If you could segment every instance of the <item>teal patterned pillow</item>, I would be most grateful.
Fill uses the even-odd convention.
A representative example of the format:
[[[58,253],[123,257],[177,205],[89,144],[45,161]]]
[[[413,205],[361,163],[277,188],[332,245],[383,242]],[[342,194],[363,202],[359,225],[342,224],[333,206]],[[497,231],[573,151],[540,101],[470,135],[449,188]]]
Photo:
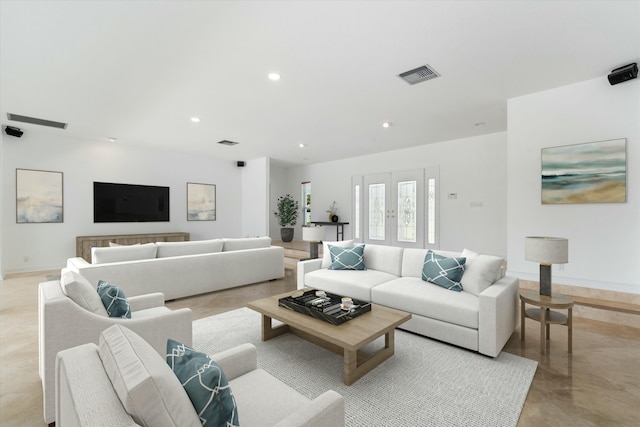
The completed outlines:
[[[111,317],[125,318],[130,319],[131,317],[131,313],[128,301],[123,291],[118,287],[102,280],[99,280],[98,285],[97,292],[110,318]]]
[[[422,279],[453,291],[459,292],[463,290],[462,286],[460,282],[464,272],[466,258],[462,257],[458,258],[450,258],[439,255],[430,250],[426,254],[424,261],[422,272]]]
[[[236,403],[225,375],[221,368],[207,355],[168,338],[166,361],[182,384],[204,426],[238,426],[238,413]]]
[[[331,256],[332,263],[328,269],[331,270],[366,270],[363,258],[363,254],[365,245],[361,244],[353,247],[341,247],[330,245],[328,245]]]

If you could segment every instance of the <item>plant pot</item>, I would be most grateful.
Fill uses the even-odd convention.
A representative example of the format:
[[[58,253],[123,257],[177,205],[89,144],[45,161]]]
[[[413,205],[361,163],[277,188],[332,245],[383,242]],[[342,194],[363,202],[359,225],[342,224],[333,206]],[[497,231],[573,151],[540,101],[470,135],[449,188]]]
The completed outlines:
[[[281,240],[284,242],[290,242],[293,240],[294,234],[294,228],[281,228]]]

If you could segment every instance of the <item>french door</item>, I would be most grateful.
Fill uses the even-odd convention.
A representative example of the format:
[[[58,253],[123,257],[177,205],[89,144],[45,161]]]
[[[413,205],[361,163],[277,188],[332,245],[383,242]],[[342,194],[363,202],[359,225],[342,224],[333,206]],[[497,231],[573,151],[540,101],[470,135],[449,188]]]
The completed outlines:
[[[424,223],[421,219],[424,215],[424,199],[418,195],[423,193],[424,175],[422,170],[364,176],[363,204],[364,208],[363,239],[365,243],[410,247],[423,247]]]
[[[365,243],[420,248],[428,247],[437,248],[437,212],[436,208],[437,186],[437,168],[424,169],[353,177],[354,237]]]

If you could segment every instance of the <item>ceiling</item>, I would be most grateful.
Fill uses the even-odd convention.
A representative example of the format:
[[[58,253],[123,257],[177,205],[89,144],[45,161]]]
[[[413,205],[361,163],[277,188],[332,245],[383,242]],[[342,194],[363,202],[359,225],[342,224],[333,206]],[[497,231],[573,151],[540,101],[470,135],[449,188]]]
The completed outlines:
[[[3,125],[19,126],[25,132],[60,134],[92,143],[118,138],[112,143],[181,151],[233,161],[270,157],[286,165],[309,164],[507,130],[507,99],[607,75],[613,68],[640,61],[640,1],[166,1],[0,1],[0,119]],[[441,77],[411,86],[396,75],[428,63]],[[69,123],[65,130],[9,121],[7,113]],[[266,76],[274,71],[281,75],[280,81],[271,81]],[[217,144],[222,139],[240,143],[231,147]]]

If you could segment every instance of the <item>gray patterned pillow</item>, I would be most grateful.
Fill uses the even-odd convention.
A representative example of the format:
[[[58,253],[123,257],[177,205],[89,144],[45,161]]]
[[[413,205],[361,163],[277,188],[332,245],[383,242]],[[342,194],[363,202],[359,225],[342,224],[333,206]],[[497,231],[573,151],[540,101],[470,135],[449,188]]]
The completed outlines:
[[[360,244],[353,247],[341,247],[330,245],[328,245],[332,262],[328,269],[331,270],[366,270],[364,262],[363,255],[365,244]]]
[[[130,307],[127,299],[123,291],[118,287],[102,280],[99,280],[97,291],[107,312],[110,317],[117,317],[131,319],[131,314]]]
[[[237,406],[226,377],[221,368],[208,356],[174,340],[168,338],[166,361],[182,384],[204,426],[239,426]]]
[[[463,276],[466,259],[462,257],[458,258],[450,258],[439,255],[429,250],[426,255],[424,260],[422,274],[422,279],[453,291],[459,292],[463,290],[462,286],[460,282]]]

